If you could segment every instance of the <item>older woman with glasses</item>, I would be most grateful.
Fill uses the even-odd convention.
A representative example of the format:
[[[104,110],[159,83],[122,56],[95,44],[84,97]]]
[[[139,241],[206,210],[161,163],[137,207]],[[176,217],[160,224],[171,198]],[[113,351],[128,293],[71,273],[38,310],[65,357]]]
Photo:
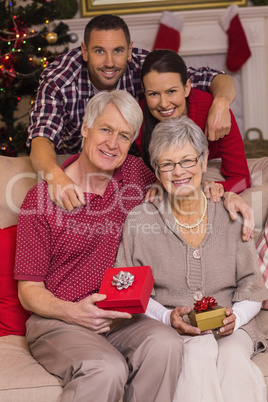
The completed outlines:
[[[184,339],[184,352],[182,369],[178,383],[175,401],[199,402],[204,401],[209,402],[238,401],[263,402],[267,400],[264,380],[261,373],[251,360],[251,356],[258,353],[266,348],[266,340],[254,318],[260,309],[262,300],[267,299],[267,291],[264,287],[259,269],[253,239],[246,243],[241,240],[241,223],[231,220],[222,203],[214,203],[205,197],[202,187],[202,174],[206,171],[208,156],[208,147],[206,138],[200,128],[185,115],[175,118],[167,119],[157,125],[153,132],[149,150],[152,165],[165,190],[164,198],[149,204],[142,204],[131,211],[125,223],[122,240],[117,256],[116,267],[150,265],[153,271],[155,285],[146,314],[151,317],[173,327]],[[205,297],[213,297],[225,310],[226,316],[220,329],[201,333],[200,329],[189,324],[188,314],[196,301],[200,301]]]

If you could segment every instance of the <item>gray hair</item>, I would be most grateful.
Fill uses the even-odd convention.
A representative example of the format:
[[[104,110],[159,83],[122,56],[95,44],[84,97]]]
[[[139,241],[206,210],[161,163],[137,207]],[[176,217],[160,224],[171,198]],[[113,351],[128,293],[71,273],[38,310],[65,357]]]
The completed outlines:
[[[114,90],[109,92],[107,91],[102,91],[97,94],[92,98],[91,98],[86,107],[84,116],[83,120],[86,124],[87,128],[91,128],[93,125],[96,118],[100,116],[108,105],[111,104],[115,105],[134,132],[133,142],[137,138],[143,119],[143,113],[138,103],[134,97],[127,92],[123,90]]]
[[[179,117],[165,119],[156,125],[152,133],[151,141],[149,147],[150,160],[157,177],[159,178],[158,169],[158,159],[163,152],[173,147],[179,148],[189,143],[191,144],[196,151],[198,155],[201,154],[200,160],[202,165],[205,156],[208,150],[208,142],[203,132],[191,119],[184,115],[178,116]]]

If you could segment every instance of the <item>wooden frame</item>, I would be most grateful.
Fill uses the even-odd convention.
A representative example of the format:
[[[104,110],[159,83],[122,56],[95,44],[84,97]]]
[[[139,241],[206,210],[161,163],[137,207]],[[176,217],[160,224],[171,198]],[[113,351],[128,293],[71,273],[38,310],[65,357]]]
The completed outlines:
[[[194,9],[217,8],[222,8],[234,3],[240,6],[246,6],[247,0],[234,0],[236,1],[228,0],[177,0],[138,0],[134,1],[130,0],[81,0],[81,13],[82,17],[93,17],[100,14],[106,13],[110,13],[119,15],[124,14],[132,14],[147,13],[168,11],[189,10]]]

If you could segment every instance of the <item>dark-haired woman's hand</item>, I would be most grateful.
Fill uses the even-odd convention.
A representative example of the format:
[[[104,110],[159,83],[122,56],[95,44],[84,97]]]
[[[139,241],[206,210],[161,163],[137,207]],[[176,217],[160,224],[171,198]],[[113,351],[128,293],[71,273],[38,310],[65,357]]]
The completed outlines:
[[[225,192],[224,197],[225,199],[224,204],[225,208],[229,211],[230,216],[232,220],[240,219],[243,226],[242,233],[242,237],[243,241],[247,241],[254,236],[254,225],[255,227],[254,212],[253,210],[242,197],[237,194],[230,192]],[[237,213],[239,212],[242,216],[242,217]]]
[[[224,194],[225,191],[223,185],[219,183],[213,182],[204,182],[203,185],[205,194],[208,199],[212,198],[213,202],[220,202],[221,198]]]

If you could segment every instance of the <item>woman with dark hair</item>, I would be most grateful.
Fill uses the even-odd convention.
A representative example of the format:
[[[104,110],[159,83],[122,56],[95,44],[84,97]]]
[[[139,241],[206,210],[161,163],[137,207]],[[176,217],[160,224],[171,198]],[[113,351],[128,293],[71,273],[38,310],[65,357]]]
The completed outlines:
[[[146,100],[146,104],[144,110],[144,122],[142,136],[142,152],[146,164],[150,167],[149,155],[148,151],[152,132],[158,122],[175,116],[186,115],[190,118],[204,131],[209,110],[212,103],[212,96],[210,93],[191,88],[191,82],[187,73],[187,68],[183,60],[176,52],[169,50],[157,49],[148,54],[143,65],[141,73],[141,78]],[[206,183],[206,194],[208,197],[212,188],[217,191],[222,195],[224,191],[232,191],[238,194],[250,186],[250,176],[247,164],[242,138],[234,116],[230,109],[231,119],[231,130],[228,136],[225,136],[217,141],[209,141],[209,159],[221,158],[222,162],[221,171],[226,181],[215,183]]]

